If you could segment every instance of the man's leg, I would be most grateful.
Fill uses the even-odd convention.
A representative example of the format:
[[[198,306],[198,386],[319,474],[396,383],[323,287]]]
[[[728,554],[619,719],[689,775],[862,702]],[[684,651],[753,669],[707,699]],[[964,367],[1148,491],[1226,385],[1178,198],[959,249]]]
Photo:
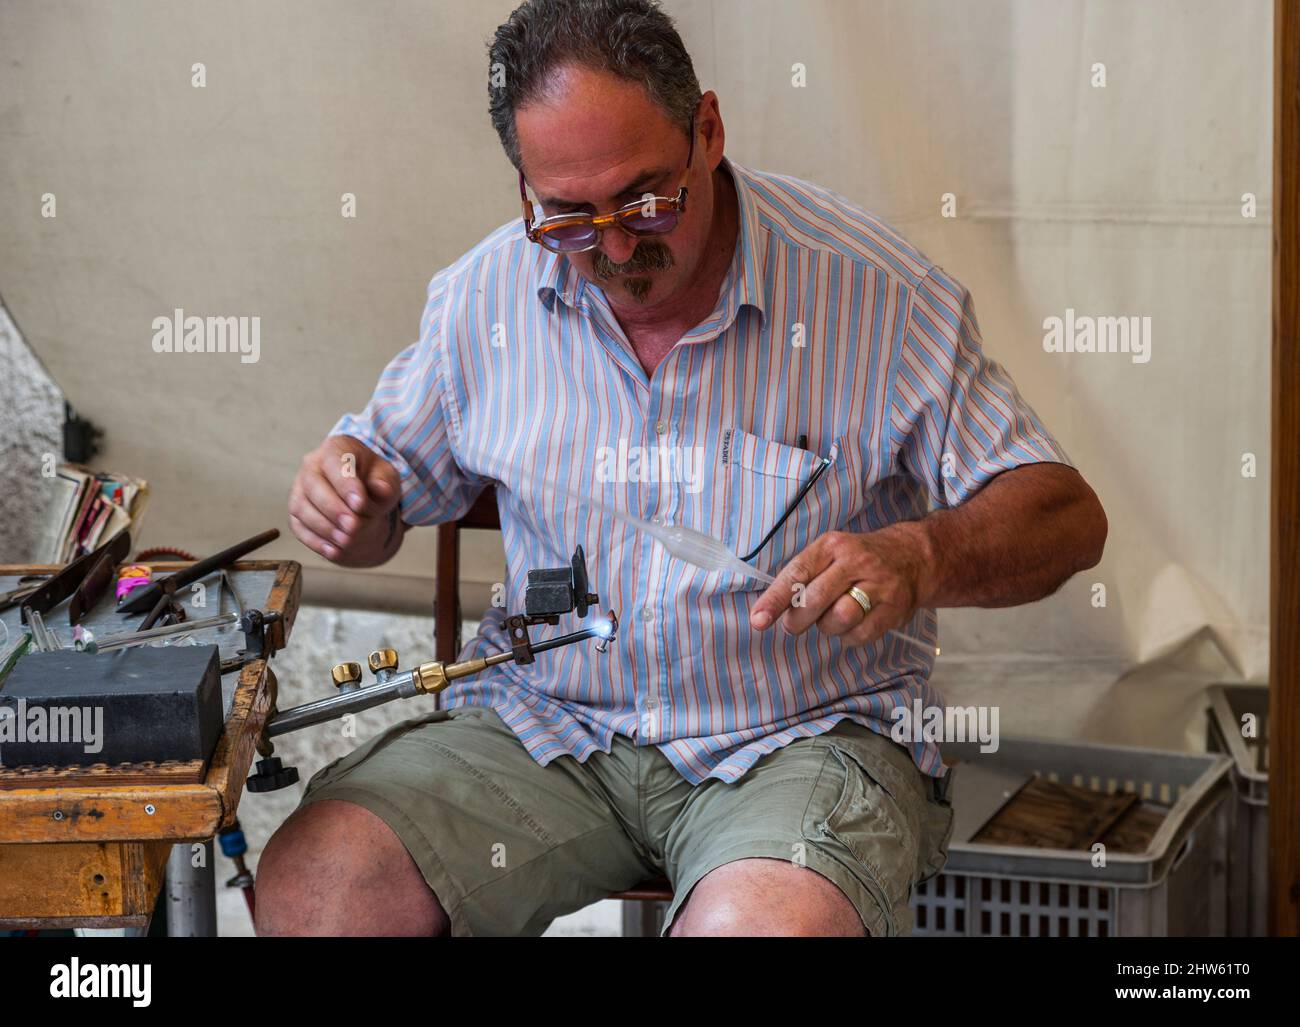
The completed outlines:
[[[695,788],[669,826],[664,850],[667,874],[676,891],[668,919],[670,935],[712,934],[851,935],[889,936],[910,930],[908,902],[913,884],[933,862],[938,808],[931,802],[932,786],[900,745],[866,728],[845,720],[823,735],[799,740],[760,759],[736,784],[710,780]]]
[[[325,799],[297,810],[273,835],[259,860],[256,887],[256,929],[259,936],[298,935],[318,936],[363,935],[433,936],[449,933],[450,920],[397,835],[377,815],[355,803]]]
[[[746,858],[720,866],[706,874],[696,885],[671,925],[670,936],[865,936],[864,923],[851,901],[830,880],[786,860],[771,858]]]
[[[601,769],[611,757],[599,752],[583,764],[567,756],[540,767],[492,709],[468,706],[434,713],[393,727],[317,773],[309,782],[300,807],[273,837],[258,867],[258,928],[268,933],[522,935],[540,934],[552,920],[635,883],[651,872],[612,807]]]

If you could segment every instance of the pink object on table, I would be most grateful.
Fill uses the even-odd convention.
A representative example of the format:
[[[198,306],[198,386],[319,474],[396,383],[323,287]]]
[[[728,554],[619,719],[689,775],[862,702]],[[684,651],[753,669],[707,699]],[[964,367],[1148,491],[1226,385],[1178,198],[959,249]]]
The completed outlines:
[[[152,571],[149,567],[138,565],[128,565],[118,570],[118,578],[116,586],[116,600],[120,604],[124,598],[137,588],[147,585],[151,580]]]

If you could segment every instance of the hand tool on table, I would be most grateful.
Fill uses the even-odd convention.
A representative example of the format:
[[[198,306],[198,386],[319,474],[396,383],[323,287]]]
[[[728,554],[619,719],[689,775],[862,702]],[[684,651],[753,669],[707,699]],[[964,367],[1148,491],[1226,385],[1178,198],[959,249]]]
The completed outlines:
[[[177,624],[185,620],[184,608],[175,600],[173,592],[163,592],[148,614],[136,629],[140,631],[146,631],[160,624]]]
[[[0,611],[6,610],[13,606],[18,605],[25,599],[40,588],[42,583],[52,575],[42,574],[40,575],[27,575],[18,579],[18,587],[0,594]]]
[[[118,603],[124,601],[129,594],[137,588],[146,586],[152,579],[152,569],[148,566],[137,563],[133,565],[126,565],[119,568],[116,576],[117,580],[115,591],[115,598]]]
[[[29,623],[31,612],[45,616],[67,598],[72,597],[68,612],[69,624],[76,626],[107,588],[113,577],[114,570],[129,554],[131,543],[129,533],[124,528],[95,550],[69,563],[21,601],[21,617],[24,624]]]
[[[226,569],[242,557],[279,537],[278,529],[271,529],[194,563],[190,566],[133,591],[117,609],[123,613],[141,613],[153,610],[162,598],[173,596],[178,590],[207,576],[216,571]]]
[[[224,612],[225,597],[227,592],[232,596],[238,612],[241,617],[245,614],[245,609],[237,591],[227,571],[223,569],[220,573],[220,583],[221,589],[218,604],[218,613]]]

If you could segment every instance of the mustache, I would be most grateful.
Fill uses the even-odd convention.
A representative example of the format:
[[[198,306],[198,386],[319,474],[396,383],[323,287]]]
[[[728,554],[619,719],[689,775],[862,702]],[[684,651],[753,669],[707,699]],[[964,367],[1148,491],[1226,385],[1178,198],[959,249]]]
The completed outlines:
[[[593,259],[592,269],[596,277],[602,280],[608,280],[619,276],[670,269],[675,263],[671,250],[661,242],[643,241],[638,243],[631,257],[624,263],[614,263],[601,251],[597,250]]]

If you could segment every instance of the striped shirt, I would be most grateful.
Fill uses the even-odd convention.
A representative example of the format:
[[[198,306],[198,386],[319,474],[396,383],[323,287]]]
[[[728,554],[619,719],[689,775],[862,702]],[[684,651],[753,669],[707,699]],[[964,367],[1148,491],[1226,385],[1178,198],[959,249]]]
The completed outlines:
[[[684,564],[622,521],[557,493],[548,482],[658,523],[688,525],[746,554],[763,538],[824,455],[833,463],[753,563],[771,574],[820,535],[833,530],[866,532],[963,502],[1001,471],[1034,462],[1070,462],[1001,367],[984,355],[970,293],[882,222],[823,187],[727,162],[741,209],[736,252],[713,311],[647,376],[600,287],[583,278],[566,258],[527,241],[518,220],[501,227],[431,281],[419,340],[392,359],[363,413],[342,417],[333,432],[355,437],[395,465],[402,482],[401,513],[409,525],[432,525],[462,516],[487,483],[496,482],[507,565],[503,607],[489,610],[463,659],[507,649],[506,612],[521,611],[527,569],[567,565],[576,543],[583,545],[601,608],[619,611],[621,630],[605,655],[582,643],[545,653],[528,667],[508,663],[457,682],[444,695],[448,704],[493,706],[539,763],[609,751],[615,733],[660,749],[687,781],[737,781],[761,756],[848,718],[888,736],[898,708],[943,706],[930,682],[934,651],[889,634],[874,644],[852,648],[814,629],[795,637],[777,626],[758,633],[748,623],[761,581]],[[931,777],[944,774],[934,741],[906,742],[917,766]],[[937,636],[937,613],[925,608],[900,630],[932,642]]]

